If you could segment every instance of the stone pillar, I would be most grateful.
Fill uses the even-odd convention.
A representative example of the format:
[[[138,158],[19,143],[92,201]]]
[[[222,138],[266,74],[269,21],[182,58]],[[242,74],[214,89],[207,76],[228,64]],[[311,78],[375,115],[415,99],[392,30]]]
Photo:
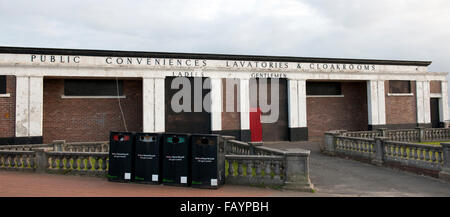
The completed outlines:
[[[298,80],[288,79],[288,113],[289,123],[289,137],[290,141],[304,141],[308,140],[307,116],[306,109],[306,80]]]
[[[16,144],[37,143],[42,143],[43,123],[43,77],[16,76],[16,130],[15,134],[17,138]]]
[[[450,182],[450,143],[441,143],[441,145],[443,148],[443,159],[444,163],[440,172],[439,173],[439,178]]]
[[[222,95],[222,79],[220,78],[211,78],[211,127],[211,131],[214,133],[220,133],[222,130],[222,106],[223,102]]]
[[[441,81],[441,97],[439,101],[440,122],[441,122],[442,127],[448,128],[450,121],[450,119],[448,111],[448,85],[447,87],[448,83],[447,81]]]
[[[384,141],[388,139],[385,137],[376,137],[375,140],[375,148],[374,146],[375,151],[375,155],[373,159],[370,161],[374,164],[380,166],[382,166],[383,162],[384,154]]]
[[[45,173],[47,169],[48,165],[48,159],[45,150],[42,148],[33,149],[34,152],[35,150],[35,158],[36,172],[41,173]]]
[[[239,88],[239,105],[240,117],[241,137],[241,141],[250,141],[251,139],[250,126],[250,105],[249,84],[249,79],[245,78],[246,79],[240,79]]]
[[[286,172],[286,180],[284,188],[291,190],[308,191],[312,191],[313,187],[310,181],[309,176],[309,161],[310,151],[302,149],[287,149],[287,151],[285,154],[286,160],[286,164],[285,168]]]
[[[367,96],[368,112],[368,116],[369,130],[372,130],[383,127],[386,125],[385,102],[385,94],[384,81],[371,80],[367,82]]]
[[[156,132],[165,132],[165,98],[164,100],[165,92],[165,82],[164,78],[143,78],[143,131],[151,133]]]
[[[416,92],[417,114],[417,120],[418,126],[427,127],[431,127],[431,122],[430,101],[430,82],[428,81],[416,81]]]
[[[325,133],[325,144],[321,151],[326,154],[333,155],[335,155],[336,139],[336,137],[340,135],[340,131],[328,131],[326,132]]]

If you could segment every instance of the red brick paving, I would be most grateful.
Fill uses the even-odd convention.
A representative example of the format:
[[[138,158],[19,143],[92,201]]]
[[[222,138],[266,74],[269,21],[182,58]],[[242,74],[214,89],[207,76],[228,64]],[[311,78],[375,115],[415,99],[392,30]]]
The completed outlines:
[[[48,174],[41,174],[26,172],[0,171],[0,197],[214,197],[218,196],[223,197],[247,197],[288,196],[283,193],[293,194],[309,195],[312,193],[300,192],[286,192],[277,190],[245,186],[224,185],[223,187],[217,190],[203,189],[198,189],[186,187],[180,187],[157,185],[151,185],[131,183],[108,182],[106,178],[79,176],[71,176]]]

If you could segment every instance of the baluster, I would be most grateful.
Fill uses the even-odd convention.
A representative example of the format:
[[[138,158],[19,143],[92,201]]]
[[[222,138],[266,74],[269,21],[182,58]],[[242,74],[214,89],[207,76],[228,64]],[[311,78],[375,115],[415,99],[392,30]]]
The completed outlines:
[[[67,156],[66,157],[66,169],[70,170],[72,167],[71,163],[72,159],[73,158],[69,155]]]
[[[424,160],[424,156],[422,148],[419,148],[420,154],[419,152],[420,156],[420,160]]]
[[[84,160],[85,160],[84,156],[80,156],[79,159],[80,157],[80,170],[84,170],[85,168],[85,164]]]
[[[17,165],[16,163],[18,169],[19,168],[22,166],[22,155],[17,155],[16,160],[17,158]]]
[[[256,166],[255,174],[256,172],[256,177],[261,177],[262,173],[262,163],[261,161],[257,161],[256,163],[255,161],[255,168]]]
[[[74,170],[78,170],[78,156],[74,155],[72,155],[73,163],[72,162],[72,167]]]
[[[275,175],[274,176],[275,179],[279,180],[281,178],[280,175],[281,174],[280,167],[280,162],[278,161],[273,162],[275,163],[275,167],[274,172]]]
[[[5,160],[5,164],[4,164],[7,169],[10,165],[10,155],[6,155]]]
[[[97,171],[99,168],[99,160],[100,158],[99,157],[95,157],[94,169]]]
[[[425,150],[425,161],[429,161],[430,159],[429,152],[426,148]]]
[[[414,147],[410,147],[409,150],[409,159],[413,159],[413,155]]]
[[[1,154],[0,156],[0,167],[3,167],[4,165],[4,158]]]
[[[11,158],[10,166],[13,167],[15,167],[16,163],[15,161],[16,155],[12,155]]]
[[[108,157],[103,157],[102,160],[102,166],[101,167],[102,171],[106,171],[109,164],[108,161]]]
[[[267,160],[268,161],[264,161],[265,167],[265,178],[271,178],[271,173],[270,175],[271,171],[271,161]]]
[[[437,151],[438,155],[437,159],[439,164],[443,163],[442,162],[442,157],[441,156],[442,152],[438,151],[438,153]]]
[[[63,170],[64,168],[64,161],[65,157],[64,156],[60,156],[58,157],[59,163],[59,169]]]
[[[22,160],[22,164],[24,168],[28,168],[28,155],[23,155]]]
[[[407,158],[407,147],[405,146],[403,146],[403,157],[406,158]]]
[[[432,153],[431,159],[433,163],[436,162],[436,156],[435,155],[437,151],[433,150],[431,150],[431,155]]]
[[[87,160],[87,169],[90,170],[92,169],[92,166],[91,159],[88,155]]]
[[[414,147],[414,160],[417,160],[418,158],[418,151],[417,147]]]
[[[252,166],[252,161],[250,160],[247,161],[247,166],[246,173],[247,177],[252,177],[252,171],[253,173]]]
[[[237,161],[238,165],[238,176],[244,176],[243,169],[243,161],[241,160],[239,160]]]
[[[395,158],[397,155],[397,147],[398,146],[394,145],[392,147],[393,151],[392,149],[392,156]]]
[[[228,160],[229,165],[228,170],[229,177],[230,176],[234,176],[234,174],[233,161],[232,160]]]

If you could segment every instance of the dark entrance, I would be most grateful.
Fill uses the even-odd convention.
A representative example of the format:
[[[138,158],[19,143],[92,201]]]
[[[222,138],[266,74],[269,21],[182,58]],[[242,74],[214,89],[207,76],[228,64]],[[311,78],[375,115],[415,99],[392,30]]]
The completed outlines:
[[[257,105],[253,105],[250,102],[250,107],[256,110],[261,108],[261,104],[259,95],[259,91],[262,82],[266,82],[267,86],[267,105],[271,105],[272,98],[278,100],[279,107],[278,118],[276,122],[270,123],[261,123],[262,131],[262,141],[286,141],[289,139],[288,128],[288,110],[287,83],[287,79],[278,79],[279,83],[278,85],[279,87],[278,96],[271,96],[271,79],[259,78],[251,79],[250,84],[250,101],[256,97]],[[270,115],[272,111],[267,112],[261,111],[261,115]]]
[[[206,111],[202,106],[201,112],[194,112],[194,77],[184,77],[189,80],[191,92],[190,106],[191,110],[188,112],[183,111],[178,113],[173,110],[171,104],[172,99],[176,93],[180,91],[183,87],[183,85],[179,85],[180,89],[171,89],[172,82],[177,77],[166,77],[165,82],[165,132],[184,133],[201,133],[206,134],[210,133],[211,129],[211,117],[210,113]],[[210,82],[208,82],[209,88],[201,90],[202,94],[202,102],[205,101],[210,102],[210,99],[205,99],[205,97],[210,97],[210,86]],[[205,88],[204,86],[206,78],[195,78],[202,81],[202,86]],[[184,104],[182,101],[187,99],[182,98],[179,104]]]
[[[431,120],[432,128],[439,128],[440,126],[439,109],[439,98],[430,98],[430,104]]]

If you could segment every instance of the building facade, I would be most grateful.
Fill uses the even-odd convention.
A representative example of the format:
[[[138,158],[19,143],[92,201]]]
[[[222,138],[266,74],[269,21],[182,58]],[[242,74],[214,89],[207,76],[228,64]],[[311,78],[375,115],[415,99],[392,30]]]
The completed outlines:
[[[428,72],[429,61],[408,61],[262,56],[115,51],[8,47],[0,47],[0,144],[48,143],[58,139],[72,142],[108,140],[109,131],[216,133],[235,136],[243,141],[295,141],[322,138],[324,132],[330,130],[366,130],[385,128],[443,127],[449,122],[446,72]],[[174,98],[180,97],[177,87],[182,88],[177,78],[182,78],[190,84],[189,90],[192,96],[177,102],[193,102],[187,106],[193,110],[180,112],[173,109]],[[277,120],[270,122],[261,121],[261,117],[274,111],[264,111],[264,104],[277,104]],[[199,100],[211,108],[207,111],[201,109],[196,112],[197,100],[194,93],[198,93],[203,97]],[[196,81],[204,88],[196,90]],[[261,93],[267,93],[266,98],[260,98]]]

